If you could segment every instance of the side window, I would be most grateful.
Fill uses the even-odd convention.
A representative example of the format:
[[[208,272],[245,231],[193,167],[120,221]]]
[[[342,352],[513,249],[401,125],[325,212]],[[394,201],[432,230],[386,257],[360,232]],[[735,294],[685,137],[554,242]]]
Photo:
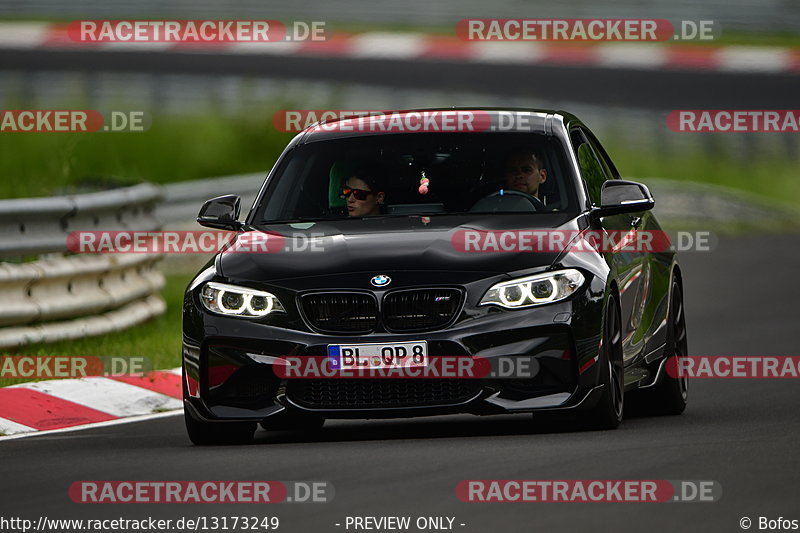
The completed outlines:
[[[606,173],[610,179],[616,179],[620,178],[620,174],[605,149],[595,136],[589,130],[584,130],[584,134],[586,135],[594,150],[604,164],[606,169]]]
[[[585,183],[591,202],[595,205],[600,205],[602,185],[608,177],[607,172],[585,135],[581,130],[576,129],[571,132],[571,137],[583,179]]]

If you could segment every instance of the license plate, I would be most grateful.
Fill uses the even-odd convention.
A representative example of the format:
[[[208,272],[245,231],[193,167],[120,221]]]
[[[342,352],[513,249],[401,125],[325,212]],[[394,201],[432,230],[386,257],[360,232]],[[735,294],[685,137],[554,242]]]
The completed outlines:
[[[346,345],[328,345],[328,354],[331,368],[340,370],[357,369],[381,369],[426,367],[428,363],[427,341],[412,341],[410,342],[386,343],[370,343]]]

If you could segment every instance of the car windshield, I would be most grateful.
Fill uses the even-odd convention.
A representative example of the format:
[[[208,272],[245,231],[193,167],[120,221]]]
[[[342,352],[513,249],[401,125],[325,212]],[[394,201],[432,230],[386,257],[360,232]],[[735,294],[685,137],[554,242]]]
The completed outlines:
[[[579,210],[562,145],[554,138],[531,133],[415,133],[359,136],[308,142],[300,145],[288,153],[271,179],[252,219],[254,224],[342,219],[362,219],[375,216],[420,216],[474,213],[491,214],[572,212]]]

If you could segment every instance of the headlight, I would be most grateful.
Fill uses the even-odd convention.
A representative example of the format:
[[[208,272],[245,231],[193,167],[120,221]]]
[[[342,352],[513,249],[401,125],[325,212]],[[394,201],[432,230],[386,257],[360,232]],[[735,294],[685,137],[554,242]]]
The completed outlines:
[[[223,315],[247,317],[262,317],[274,312],[286,312],[276,296],[270,293],[249,288],[213,282],[209,282],[203,287],[200,298],[204,306],[210,311]]]
[[[500,283],[491,287],[483,297],[479,305],[496,305],[506,308],[522,308],[554,302],[565,299],[574,293],[584,282],[584,277],[578,270],[568,269],[559,271],[544,273]]]

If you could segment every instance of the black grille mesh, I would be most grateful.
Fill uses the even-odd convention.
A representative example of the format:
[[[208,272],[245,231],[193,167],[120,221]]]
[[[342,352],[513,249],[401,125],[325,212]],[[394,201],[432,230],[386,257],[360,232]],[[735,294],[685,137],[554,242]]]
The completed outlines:
[[[377,301],[372,295],[361,293],[322,293],[306,295],[302,298],[303,311],[313,327],[322,331],[351,333],[368,332],[374,329],[377,321]]]
[[[406,407],[444,405],[464,402],[475,396],[480,391],[480,385],[477,380],[443,379],[340,379],[331,378],[327,379],[302,379],[290,381],[286,394],[294,402],[303,407],[317,409],[395,408]]]
[[[461,292],[455,289],[441,288],[434,289],[423,289],[403,290],[387,294],[384,300],[383,311],[383,317],[386,327],[391,330],[400,331],[433,329],[444,326],[450,322],[458,311],[461,301]]]

